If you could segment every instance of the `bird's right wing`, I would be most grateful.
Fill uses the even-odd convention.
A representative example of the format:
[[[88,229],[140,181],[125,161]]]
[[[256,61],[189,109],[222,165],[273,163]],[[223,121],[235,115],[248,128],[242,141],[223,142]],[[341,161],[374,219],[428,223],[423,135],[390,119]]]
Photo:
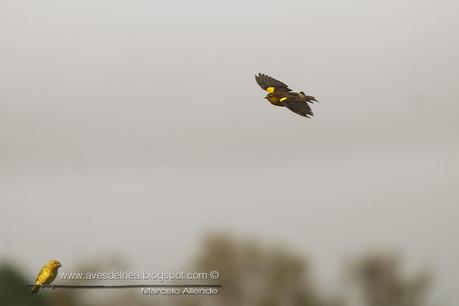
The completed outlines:
[[[286,84],[271,77],[267,75],[259,73],[259,74],[255,76],[256,81],[261,88],[269,92],[279,92],[286,91],[288,92],[292,90],[286,85]]]
[[[302,99],[301,99],[297,97],[292,97],[287,99],[286,103],[286,107],[292,111],[302,116],[306,117],[313,116],[313,113],[308,103]]]

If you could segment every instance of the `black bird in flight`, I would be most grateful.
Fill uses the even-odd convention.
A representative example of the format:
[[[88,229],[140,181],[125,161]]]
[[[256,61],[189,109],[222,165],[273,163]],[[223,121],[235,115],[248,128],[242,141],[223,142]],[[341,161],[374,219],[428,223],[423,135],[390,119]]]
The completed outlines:
[[[265,98],[272,104],[276,106],[286,107],[292,111],[302,116],[309,118],[309,116],[313,116],[313,113],[308,103],[319,102],[312,96],[308,96],[302,90],[298,93],[291,90],[287,85],[282,82],[275,79],[267,75],[259,73],[259,74],[255,76],[256,81],[260,87],[268,92]]]

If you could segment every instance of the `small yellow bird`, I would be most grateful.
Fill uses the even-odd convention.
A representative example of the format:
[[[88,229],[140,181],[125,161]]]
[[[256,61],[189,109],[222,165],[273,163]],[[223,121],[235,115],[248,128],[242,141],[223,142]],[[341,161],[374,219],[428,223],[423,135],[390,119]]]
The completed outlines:
[[[35,285],[32,289],[32,293],[37,293],[39,290],[41,286],[52,283],[56,277],[58,273],[58,268],[62,266],[61,265],[59,261],[55,260],[49,260],[47,264],[43,266],[37,276],[36,280]]]

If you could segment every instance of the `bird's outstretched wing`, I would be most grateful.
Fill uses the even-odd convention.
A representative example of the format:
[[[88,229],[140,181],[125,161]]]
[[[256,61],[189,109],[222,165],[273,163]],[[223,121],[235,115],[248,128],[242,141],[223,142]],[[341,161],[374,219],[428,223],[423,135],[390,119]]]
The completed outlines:
[[[298,114],[305,117],[313,116],[313,113],[308,103],[303,99],[301,99],[297,97],[289,97],[285,102],[288,109],[289,109],[297,114]]]
[[[256,82],[258,83],[261,88],[269,92],[279,92],[286,91],[288,92],[292,90],[286,85],[286,84],[271,77],[267,75],[259,73],[258,75],[255,75]]]

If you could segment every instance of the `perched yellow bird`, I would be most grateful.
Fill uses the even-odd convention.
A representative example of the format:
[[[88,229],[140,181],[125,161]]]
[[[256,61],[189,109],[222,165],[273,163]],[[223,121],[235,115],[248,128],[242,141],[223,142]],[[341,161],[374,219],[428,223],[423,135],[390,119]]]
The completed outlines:
[[[47,264],[43,266],[38,274],[35,282],[35,286],[32,289],[32,293],[37,293],[39,290],[41,286],[52,283],[56,277],[58,273],[58,268],[62,266],[61,265],[59,261],[55,260],[50,260]]]

